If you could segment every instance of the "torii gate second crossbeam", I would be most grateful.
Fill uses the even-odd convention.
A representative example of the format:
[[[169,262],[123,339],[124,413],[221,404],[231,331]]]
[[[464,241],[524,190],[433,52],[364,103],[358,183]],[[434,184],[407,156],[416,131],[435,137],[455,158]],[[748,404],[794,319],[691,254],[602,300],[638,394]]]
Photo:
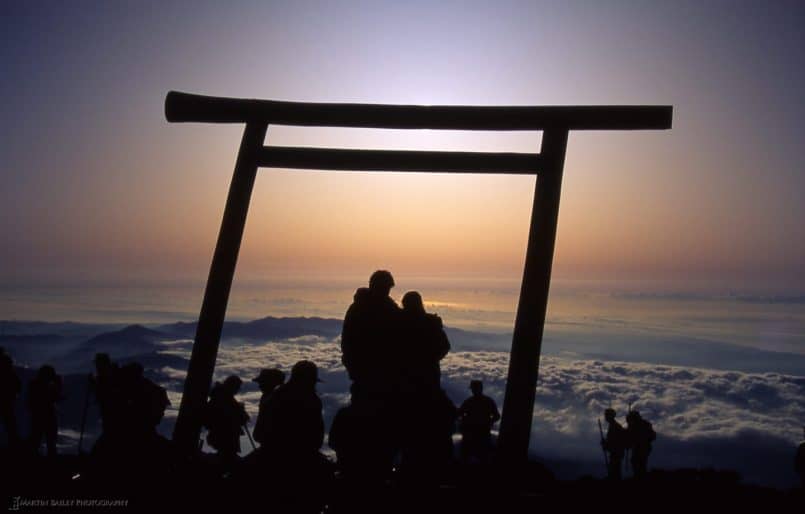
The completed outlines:
[[[672,106],[558,106],[536,107],[421,106],[301,103],[210,97],[170,91],[165,100],[166,119],[170,122],[246,123],[206,287],[173,439],[186,452],[196,451],[201,427],[200,417],[212,380],[225,314],[257,169],[261,167],[355,171],[398,171],[515,174],[537,175],[522,284],[514,328],[499,439],[500,454],[511,462],[527,459],[556,233],[562,176],[568,136],[570,130],[623,130],[670,129],[672,121]],[[371,128],[509,131],[522,130],[543,131],[540,153],[497,153],[355,150],[264,146],[268,124],[306,126],[355,127]]]

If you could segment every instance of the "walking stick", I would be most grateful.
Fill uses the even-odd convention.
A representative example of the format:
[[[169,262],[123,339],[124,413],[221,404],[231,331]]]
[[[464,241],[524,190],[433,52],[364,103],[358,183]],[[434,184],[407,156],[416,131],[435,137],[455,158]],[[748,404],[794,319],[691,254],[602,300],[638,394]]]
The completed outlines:
[[[629,455],[632,450],[628,445],[626,449],[625,449],[623,462],[624,470],[625,472],[629,472],[630,468],[630,462]],[[627,416],[627,420],[632,411],[632,404],[631,400],[628,404]],[[631,439],[631,435],[627,429],[627,435],[630,436],[627,440],[627,444],[631,444]]]
[[[609,462],[606,449],[604,447],[602,443],[602,450],[604,455],[604,459],[607,471],[608,473],[609,471]],[[598,418],[598,426],[601,439],[601,441],[603,444],[605,440],[604,438],[601,421]]]
[[[87,418],[89,402],[91,392],[92,374],[88,374],[87,387],[83,409],[81,425],[80,434],[78,444],[78,455],[83,455],[83,440]]]

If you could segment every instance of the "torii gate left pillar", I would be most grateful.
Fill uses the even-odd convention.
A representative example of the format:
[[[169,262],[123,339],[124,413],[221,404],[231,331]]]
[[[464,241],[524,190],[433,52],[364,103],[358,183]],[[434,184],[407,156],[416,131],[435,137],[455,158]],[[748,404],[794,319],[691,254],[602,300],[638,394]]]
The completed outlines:
[[[527,459],[557,225],[562,175],[569,130],[621,130],[666,129],[671,128],[672,110],[671,106],[600,106],[498,107],[361,105],[353,104],[312,104],[208,97],[172,92],[166,98],[165,111],[169,122],[246,123],[226,204],[203,301],[174,435],[175,444],[188,453],[197,451],[201,425],[200,415],[211,384],[230,291],[257,169],[263,167],[357,171],[394,171],[523,174],[538,175],[528,239],[524,271],[513,336],[499,440],[500,454],[512,464]],[[487,130],[543,130],[542,146],[539,154],[506,153],[345,150],[263,146],[268,124],[407,129]]]

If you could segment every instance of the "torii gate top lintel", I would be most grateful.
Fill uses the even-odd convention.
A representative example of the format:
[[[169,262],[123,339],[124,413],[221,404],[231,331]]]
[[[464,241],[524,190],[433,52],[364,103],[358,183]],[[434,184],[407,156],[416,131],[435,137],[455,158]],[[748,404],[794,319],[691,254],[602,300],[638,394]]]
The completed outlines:
[[[459,106],[328,103],[309,103],[205,96],[173,91],[168,93],[165,103],[165,117],[170,122],[241,123],[263,122],[281,125],[413,129],[511,131],[556,129],[581,130],[629,130],[670,129],[672,122],[672,106],[641,105],[530,106]]]
[[[527,458],[557,224],[562,174],[569,130],[642,130],[671,129],[673,106],[431,106],[307,103],[213,97],[170,91],[165,100],[165,117],[171,122],[242,123],[246,125],[230,187],[201,310],[173,439],[189,452],[196,449],[200,431],[200,413],[211,385],[222,328],[257,168],[266,167],[357,171],[431,171],[438,172],[531,174],[538,175],[520,295],[515,322],[500,432],[500,449],[504,457],[516,461]],[[265,146],[266,131],[269,124],[282,125],[406,129],[514,131],[543,131],[540,153],[508,153],[357,150]]]

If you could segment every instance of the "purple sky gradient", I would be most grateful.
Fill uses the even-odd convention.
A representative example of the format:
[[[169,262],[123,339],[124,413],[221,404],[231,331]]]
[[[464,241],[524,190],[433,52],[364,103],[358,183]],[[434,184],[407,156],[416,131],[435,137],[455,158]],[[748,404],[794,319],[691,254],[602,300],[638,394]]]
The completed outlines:
[[[669,132],[572,134],[563,191],[555,269],[557,276],[703,282],[724,288],[797,292],[805,291],[805,218],[803,170],[805,7],[801,2],[427,2],[238,2],[229,5],[195,2],[78,2],[5,2],[0,9],[4,36],[0,154],[0,283],[172,277],[205,278],[241,131],[239,127],[166,124],[163,113],[164,95],[172,89],[208,94],[304,101],[437,104],[674,104],[674,129]],[[279,171],[259,178],[238,273],[362,270],[381,262],[410,273],[468,272],[517,276],[521,269],[533,183],[532,179],[288,173]],[[381,131],[294,130],[270,127],[268,143],[281,144],[534,151],[539,134],[385,133]],[[376,237],[378,229],[401,226],[398,239]]]

